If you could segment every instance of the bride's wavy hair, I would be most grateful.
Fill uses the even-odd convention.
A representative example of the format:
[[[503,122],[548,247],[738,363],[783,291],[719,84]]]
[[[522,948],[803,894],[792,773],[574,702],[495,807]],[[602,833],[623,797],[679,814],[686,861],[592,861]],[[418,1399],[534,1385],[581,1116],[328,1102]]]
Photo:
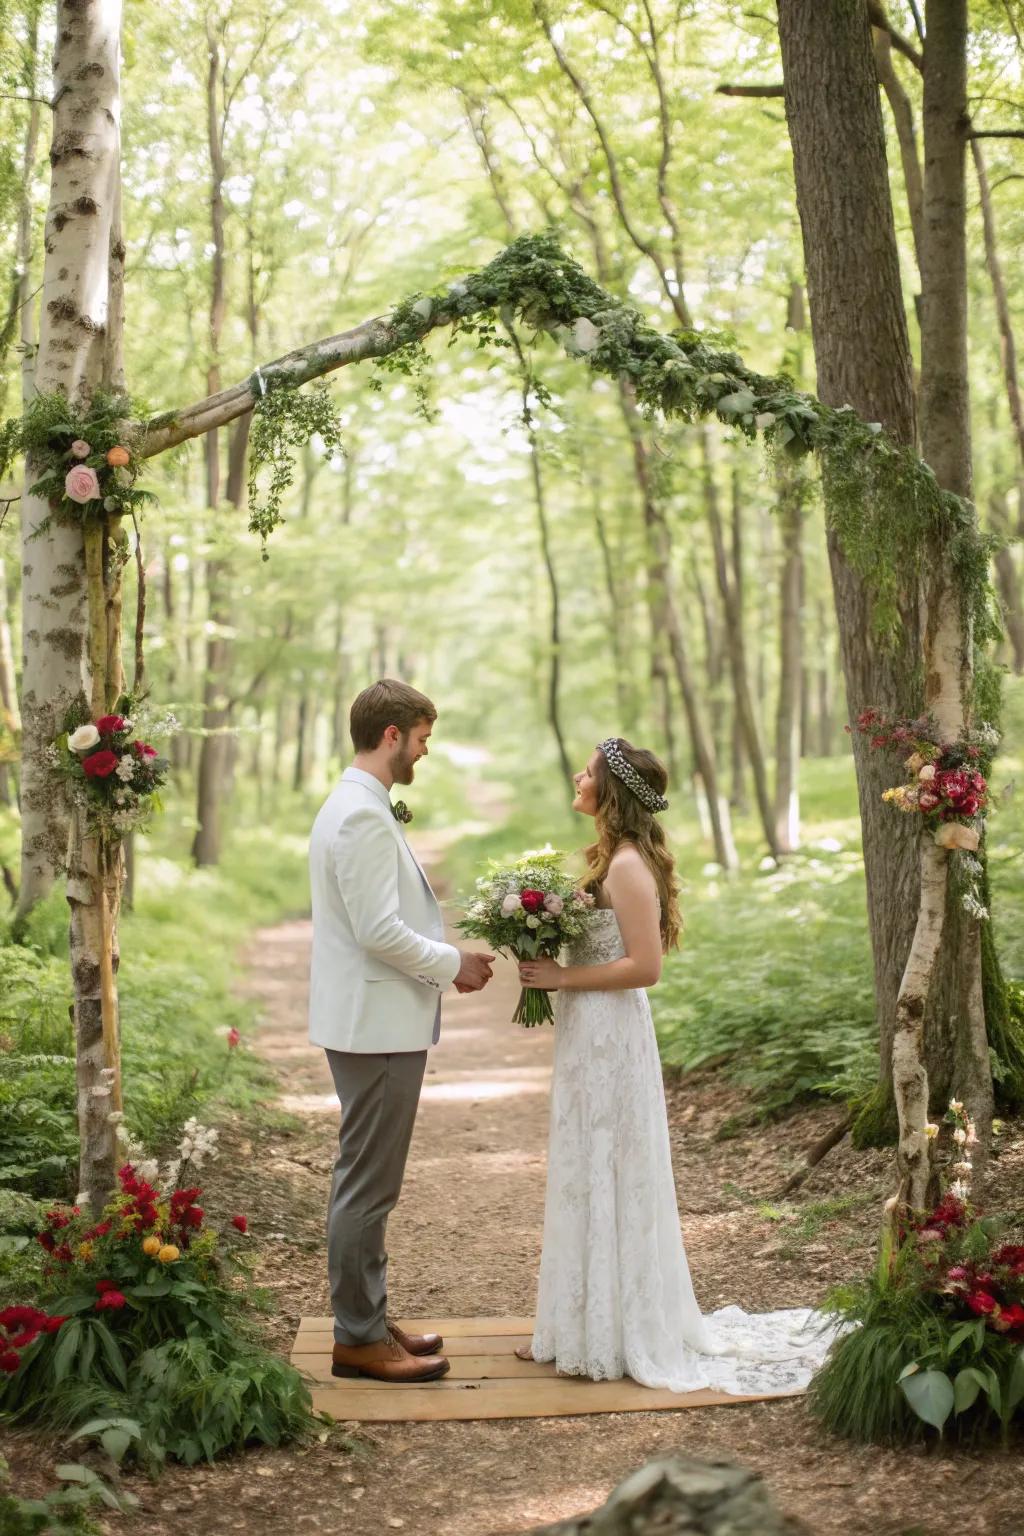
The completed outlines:
[[[655,879],[660,901],[660,925],[663,950],[677,947],[682,927],[674,862],[663,830],[656,817],[610,769],[604,754],[599,753],[595,776],[597,787],[596,842],[584,850],[590,871],[585,888],[595,894],[606,878],[613,855],[624,841],[636,846]],[[663,797],[669,778],[665,767],[652,752],[632,746],[627,740],[618,737],[617,744],[624,757],[656,792]]]

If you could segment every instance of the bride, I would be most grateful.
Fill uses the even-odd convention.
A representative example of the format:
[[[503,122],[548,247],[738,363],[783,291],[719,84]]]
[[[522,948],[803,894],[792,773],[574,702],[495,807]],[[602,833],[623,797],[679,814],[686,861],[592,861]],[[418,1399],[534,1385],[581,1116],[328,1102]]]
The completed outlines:
[[[799,1391],[821,1363],[833,1336],[824,1318],[808,1308],[750,1316],[734,1305],[703,1317],[693,1291],[678,1218],[661,1067],[646,988],[659,981],[663,953],[677,944],[680,928],[673,860],[655,814],[666,809],[666,770],[655,756],[617,737],[602,742],[576,780],[575,811],[595,818],[597,838],[586,854],[590,873],[585,887],[596,899],[586,936],[568,949],[568,964],[540,957],[520,964],[522,984],[558,991],[543,1248],[532,1347],[519,1349],[520,1358],[555,1362],[558,1372],[604,1380],[627,1376],[644,1385],[683,1393],[706,1387],[737,1395]]]

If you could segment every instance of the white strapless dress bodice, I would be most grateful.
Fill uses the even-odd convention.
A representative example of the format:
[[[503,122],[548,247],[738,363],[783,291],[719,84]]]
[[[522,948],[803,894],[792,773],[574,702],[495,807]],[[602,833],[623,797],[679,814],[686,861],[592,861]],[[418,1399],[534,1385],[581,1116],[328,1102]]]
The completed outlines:
[[[702,1317],[692,1286],[678,1217],[660,1059],[647,994],[643,990],[558,992],[544,1232],[533,1349],[537,1361],[555,1361],[560,1372],[607,1380],[627,1376],[645,1385],[682,1392],[708,1387],[739,1395],[801,1391],[822,1361],[834,1334],[826,1318],[809,1308],[750,1315],[733,1306]],[[569,950],[570,964],[607,964],[625,953],[614,912],[594,911],[585,937]]]

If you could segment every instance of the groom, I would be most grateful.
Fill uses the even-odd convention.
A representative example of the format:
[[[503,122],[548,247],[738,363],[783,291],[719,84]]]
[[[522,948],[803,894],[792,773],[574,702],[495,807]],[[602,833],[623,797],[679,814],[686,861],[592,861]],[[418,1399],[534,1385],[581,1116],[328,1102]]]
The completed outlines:
[[[490,978],[493,955],[464,952],[443,941],[443,922],[436,899],[404,836],[405,806],[389,798],[394,784],[412,784],[416,763],[425,755],[437,713],[429,698],[400,682],[384,678],[362,692],[352,705],[349,722],[355,757],[313,822],[309,853],[313,927],[309,1012],[311,1042],[324,1046],[343,1113],[327,1221],[328,1265],[334,1320],[333,1374],[397,1382],[422,1382],[441,1377],[449,1368],[439,1334],[411,1335],[397,1328],[387,1315],[385,1230],[387,1218],[399,1198],[429,1047],[439,1039],[441,994],[453,982],[459,992],[479,991]]]

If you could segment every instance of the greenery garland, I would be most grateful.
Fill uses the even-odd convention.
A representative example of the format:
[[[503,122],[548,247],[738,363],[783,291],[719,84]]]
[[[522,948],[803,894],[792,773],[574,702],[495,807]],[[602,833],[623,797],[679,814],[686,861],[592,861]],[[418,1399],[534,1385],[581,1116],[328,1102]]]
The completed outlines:
[[[796,388],[787,375],[767,376],[752,371],[737,354],[715,348],[693,331],[659,332],[635,310],[600,288],[561,247],[553,234],[519,236],[486,267],[430,294],[414,294],[398,305],[391,316],[387,367],[420,376],[423,365],[423,337],[445,323],[457,335],[474,336],[479,348],[503,344],[498,327],[518,320],[535,331],[548,333],[596,372],[614,377],[627,374],[643,409],[690,422],[714,417],[752,441],[761,438],[769,452],[796,457],[816,453],[830,486],[826,515],[850,563],[871,590],[873,623],[879,639],[891,642],[899,631],[899,592],[923,572],[926,560],[936,547],[946,551],[956,579],[964,620],[972,623],[979,646],[1001,633],[987,572],[995,540],[979,531],[973,505],[940,487],[932,470],[908,447],[894,441],[878,423],[864,422],[851,407],[832,408]]]

